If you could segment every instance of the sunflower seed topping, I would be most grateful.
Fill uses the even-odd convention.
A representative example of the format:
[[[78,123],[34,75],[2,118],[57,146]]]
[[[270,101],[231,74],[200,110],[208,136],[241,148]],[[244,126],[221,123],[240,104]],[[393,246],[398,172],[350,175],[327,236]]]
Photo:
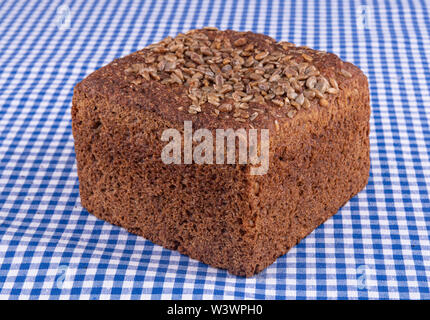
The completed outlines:
[[[208,26],[203,28],[204,30],[213,31],[218,31],[218,28],[214,27],[213,27]]]
[[[339,94],[339,86],[335,78],[323,76],[314,63],[319,54],[302,47],[297,47],[288,42],[277,42],[271,39],[259,44],[252,41],[246,33],[238,33],[239,37],[232,41],[224,32],[212,27],[206,27],[200,30],[192,30],[184,34],[179,34],[174,38],[168,37],[157,43],[148,46],[137,54],[142,56],[141,62],[131,65],[124,70],[127,75],[135,75],[129,82],[136,86],[142,85],[143,81],[157,81],[166,86],[183,86],[190,105],[177,108],[194,115],[202,112],[225,118],[230,118],[240,122],[253,121],[265,111],[259,105],[269,105],[273,108],[268,110],[268,115],[292,118],[302,109],[309,109],[313,105],[318,104],[324,107],[329,105],[328,95]],[[353,74],[341,68],[339,72],[343,77],[351,78]],[[280,127],[276,119],[275,126]]]
[[[234,40],[234,45],[238,47],[245,45],[247,42],[246,38],[241,38],[237,39],[235,42]]]
[[[196,113],[201,112],[201,110],[200,106],[192,105],[190,105],[188,109],[188,112],[191,114],[198,114]]]
[[[299,94],[295,100],[295,102],[299,104],[300,106],[303,105],[303,104],[305,100],[303,93],[300,94],[300,96]]]
[[[290,110],[289,112],[288,110],[287,116],[290,118],[292,118],[296,115],[297,111],[295,110]]]
[[[254,58],[256,59],[254,60],[261,60],[265,58],[269,55],[269,52],[265,51],[265,52],[258,53]]]
[[[250,119],[251,121],[255,120],[258,116],[259,115],[258,112],[253,112],[255,113],[251,114]]]
[[[321,98],[319,101],[319,103],[322,107],[326,107],[328,106],[328,102],[325,98]]]
[[[302,56],[306,61],[311,62],[313,61],[313,58],[310,56],[304,53],[303,52]]]
[[[283,107],[284,105],[284,101],[280,99],[276,99],[272,100],[272,102],[280,107]]]
[[[232,110],[232,105],[230,104],[225,103],[225,104],[220,105],[218,108],[219,111],[222,112],[228,112]]]
[[[352,74],[346,70],[345,69],[341,69],[341,71],[340,71],[343,76],[347,78],[351,78],[352,76]]]

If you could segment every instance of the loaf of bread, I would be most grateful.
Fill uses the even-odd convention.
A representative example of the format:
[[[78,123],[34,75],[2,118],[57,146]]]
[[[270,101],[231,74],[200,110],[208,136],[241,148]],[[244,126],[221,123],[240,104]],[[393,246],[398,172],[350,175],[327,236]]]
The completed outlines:
[[[155,243],[236,275],[251,276],[263,270],[336,212],[367,184],[369,172],[369,127],[370,107],[367,77],[356,67],[333,54],[274,40],[267,36],[250,32],[222,31],[212,28],[203,28],[165,39],[111,63],[94,72],[75,86],[73,98],[72,121],[82,206],[97,217],[124,228]],[[186,122],[191,124],[193,132],[204,127],[215,137],[217,129],[269,130],[268,169],[257,174],[251,172],[257,165],[248,162],[186,163],[185,146],[179,162],[167,163],[161,158],[168,141],[162,138],[164,130],[173,129],[184,135]],[[257,148],[262,153],[262,139]]]

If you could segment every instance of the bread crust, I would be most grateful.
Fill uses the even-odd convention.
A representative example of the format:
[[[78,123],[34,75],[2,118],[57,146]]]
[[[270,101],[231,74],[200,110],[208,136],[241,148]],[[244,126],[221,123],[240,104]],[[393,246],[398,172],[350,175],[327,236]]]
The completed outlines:
[[[323,106],[313,99],[308,109],[300,109],[293,118],[286,117],[282,109],[270,102],[257,105],[265,113],[252,122],[238,122],[231,118],[215,117],[211,111],[215,107],[208,103],[203,106],[207,112],[192,114],[177,110],[191,105],[184,85],[165,85],[155,80],[144,80],[134,85],[134,76],[124,71],[131,65],[143,62],[148,49],[144,49],[114,61],[94,72],[75,86],[72,107],[72,122],[82,206],[97,217],[124,228],[168,249],[172,249],[215,267],[226,269],[234,275],[250,276],[263,270],[335,213],[367,184],[370,166],[369,153],[369,129],[370,105],[367,77],[355,66],[341,60],[334,54],[322,53],[303,47],[294,47],[285,51],[300,63],[304,53],[312,57],[312,62],[325,77],[335,79],[339,86],[339,94],[327,96],[328,106]],[[250,165],[202,165],[192,164],[166,165],[161,160],[161,150],[166,143],[160,139],[163,130],[173,128],[183,132],[183,122],[191,119],[194,128],[207,128],[213,132],[220,128],[245,128],[270,129],[270,166],[266,175],[250,175]],[[264,35],[248,32],[199,30],[210,37],[219,36],[227,38],[232,42],[243,37],[260,49],[268,51],[283,50],[276,41]],[[351,77],[343,77],[341,70],[346,70]]]

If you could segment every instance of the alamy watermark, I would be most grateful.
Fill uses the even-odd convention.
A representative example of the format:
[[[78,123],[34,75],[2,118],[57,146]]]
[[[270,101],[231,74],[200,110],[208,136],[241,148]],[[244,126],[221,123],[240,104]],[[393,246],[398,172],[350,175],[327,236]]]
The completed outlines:
[[[181,132],[175,129],[167,129],[162,132],[161,141],[168,142],[162,150],[161,157],[164,164],[190,164],[194,163],[199,164],[249,164],[253,165],[250,170],[251,175],[263,175],[267,173],[269,166],[269,129],[246,129],[242,128],[235,130],[231,129],[215,129],[215,138],[210,130],[202,128],[193,132],[192,121],[184,121],[183,138]],[[236,142],[238,139],[238,148],[236,148]],[[198,143],[193,148],[193,142]]]
[[[373,280],[374,282],[374,276],[373,278],[374,273],[374,269],[373,269],[368,266],[364,265],[360,265],[357,269],[357,289],[360,290],[368,290],[374,285]]]
[[[71,25],[71,15],[69,6],[65,4],[58,6],[56,13],[56,24],[59,30],[65,30],[70,29]]]
[[[54,284],[57,289],[68,289],[72,288],[72,283],[73,283],[72,279],[74,274],[74,270],[72,270],[69,266],[65,265],[60,265],[57,270],[56,272]]]
[[[371,6],[367,5],[360,5],[357,9],[357,27],[362,30],[365,29],[370,29],[372,21],[372,11]]]

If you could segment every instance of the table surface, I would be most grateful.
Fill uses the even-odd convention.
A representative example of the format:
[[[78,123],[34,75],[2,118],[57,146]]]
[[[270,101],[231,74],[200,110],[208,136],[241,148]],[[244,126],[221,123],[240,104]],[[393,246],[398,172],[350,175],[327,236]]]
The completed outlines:
[[[236,1],[98,1],[80,0],[59,2],[30,0],[26,1],[0,1],[0,298],[5,299],[355,299],[429,299],[430,261],[429,157],[430,17],[428,1],[344,1],[268,2],[244,0]],[[371,91],[371,170],[368,186],[344,206],[340,211],[262,273],[249,279],[233,276],[166,249],[95,218],[80,206],[71,124],[70,108],[74,85],[94,70],[111,61],[170,35],[208,25],[223,29],[250,30],[267,34],[277,39],[336,53],[343,59],[358,65],[368,75]]]

